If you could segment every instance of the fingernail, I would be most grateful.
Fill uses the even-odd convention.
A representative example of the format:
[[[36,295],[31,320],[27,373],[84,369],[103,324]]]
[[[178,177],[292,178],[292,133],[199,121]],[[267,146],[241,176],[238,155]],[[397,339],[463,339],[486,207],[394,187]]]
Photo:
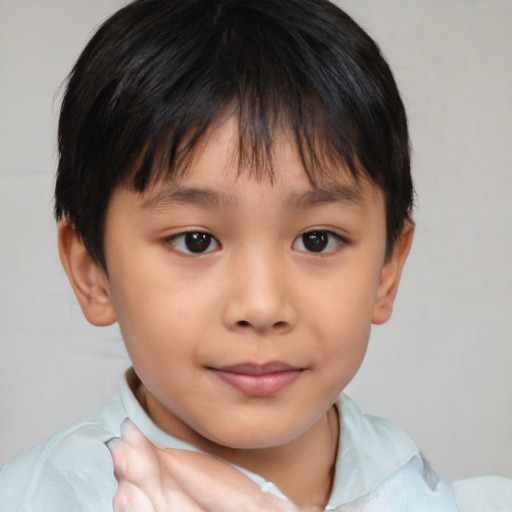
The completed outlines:
[[[119,445],[121,443],[121,439],[118,437],[112,437],[104,443],[107,448],[108,448],[110,452],[114,451]]]
[[[114,436],[108,439],[109,440],[104,441],[104,444],[108,447],[112,440],[113,441],[116,437]]]
[[[126,418],[121,424],[120,428],[121,436],[124,437],[128,436],[134,429],[134,425],[132,421],[128,418]]]

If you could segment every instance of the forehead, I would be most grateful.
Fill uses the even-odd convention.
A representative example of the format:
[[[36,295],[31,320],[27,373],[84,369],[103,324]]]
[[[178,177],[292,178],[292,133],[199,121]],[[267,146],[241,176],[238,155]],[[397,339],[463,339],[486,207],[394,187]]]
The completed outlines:
[[[326,158],[324,162],[318,162],[318,167],[314,173],[305,167],[303,155],[286,130],[273,137],[271,154],[265,159],[254,159],[245,163],[241,156],[236,122],[231,118],[210,132],[189,161],[186,169],[169,177],[160,178],[142,194],[143,198],[142,207],[147,210],[157,210],[171,204],[194,204],[207,207],[214,206],[233,207],[237,205],[243,196],[243,190],[249,186],[251,195],[267,192],[279,195],[282,202],[290,207],[302,209],[330,203],[340,203],[360,209],[366,208],[376,188],[364,174],[355,175],[341,162]]]
[[[225,168],[238,167],[239,173],[262,179],[274,180],[288,164],[301,169],[313,185],[317,184],[324,185],[346,179],[350,175],[356,179],[375,180],[372,173],[360,164],[359,154],[349,138],[339,133],[333,134],[324,120],[318,119],[310,122],[311,126],[298,126],[287,111],[275,112],[273,119],[258,119],[240,111],[236,103],[227,103],[208,123],[179,130],[165,130],[156,143],[149,141],[138,155],[119,175],[117,184],[141,192],[161,181],[177,181],[197,172],[207,160],[214,160],[218,165],[222,160]]]
[[[318,204],[338,201],[361,207],[365,206],[367,196],[376,188],[363,171],[355,173],[340,159],[325,154],[320,148],[307,154],[297,143],[289,130],[277,131],[263,154],[255,148],[247,149],[240,144],[239,128],[233,116],[209,131],[182,168],[167,176],[157,169],[154,174],[158,178],[143,192],[145,208],[156,208],[168,201],[179,202],[193,202],[207,204],[221,203],[225,205],[236,204],[235,189],[241,189],[240,184],[247,181],[252,182],[252,190],[269,189],[281,195],[289,205],[306,207]],[[314,169],[307,164],[314,162]],[[247,154],[252,149],[254,154]]]

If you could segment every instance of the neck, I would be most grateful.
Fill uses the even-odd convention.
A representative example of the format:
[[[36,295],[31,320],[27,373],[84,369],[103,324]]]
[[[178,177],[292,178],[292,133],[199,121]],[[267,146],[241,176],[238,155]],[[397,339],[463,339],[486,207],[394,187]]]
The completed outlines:
[[[196,433],[191,439],[190,433],[168,432],[173,435],[193,444],[200,450],[257,474],[276,485],[292,502],[301,507],[317,507],[323,510],[329,497],[332,486],[339,434],[339,425],[337,409],[333,406],[314,424],[299,436],[286,444],[268,448],[254,449],[234,449],[214,443]],[[157,411],[159,404],[153,404],[150,396],[146,395],[144,385],[135,390],[137,398],[146,411],[156,422],[159,415]],[[163,425],[158,425],[165,430],[169,430]]]
[[[332,487],[337,452],[339,423],[336,409],[333,405],[330,410],[303,434],[285,445],[265,449],[253,450],[237,450],[224,448],[221,453],[209,453],[255,473],[274,483],[292,502],[301,507],[310,506],[325,509]]]

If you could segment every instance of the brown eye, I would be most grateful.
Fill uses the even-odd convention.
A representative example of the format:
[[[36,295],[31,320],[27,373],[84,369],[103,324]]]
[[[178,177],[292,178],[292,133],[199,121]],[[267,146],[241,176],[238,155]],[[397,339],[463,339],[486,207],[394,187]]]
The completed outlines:
[[[305,232],[296,239],[293,244],[293,248],[300,251],[314,253],[327,253],[335,251],[344,241],[343,238],[335,233],[328,231],[315,230],[313,231]]]
[[[207,233],[201,232],[185,232],[172,236],[169,241],[175,250],[187,254],[198,254],[210,252],[219,248],[219,244],[215,238]]]
[[[317,231],[302,234],[302,239],[304,246],[308,251],[315,252],[322,252],[327,247],[328,241],[328,234],[325,232]]]
[[[197,233],[185,233],[185,244],[187,248],[190,252],[199,253],[203,252],[207,250],[211,243],[211,236],[204,233]]]

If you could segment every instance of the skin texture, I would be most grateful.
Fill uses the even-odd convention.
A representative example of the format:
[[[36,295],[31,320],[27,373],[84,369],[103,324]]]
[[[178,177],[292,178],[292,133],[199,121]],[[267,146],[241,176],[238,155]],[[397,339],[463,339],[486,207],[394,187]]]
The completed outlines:
[[[164,511],[255,512],[269,511],[278,512],[299,512],[299,507],[261,491],[258,485],[230,465],[203,454],[181,450],[168,450],[158,449],[150,443],[130,420],[126,420],[122,427],[122,436],[109,442],[108,446],[112,454],[116,477],[120,484],[113,503],[115,512],[154,512],[160,510]],[[308,507],[300,510],[300,512],[313,512],[321,509]]]
[[[364,357],[372,324],[384,323],[390,316],[402,269],[412,241],[412,228],[407,225],[390,258],[385,259],[385,206],[382,191],[363,179],[357,183],[341,168],[337,179],[316,188],[308,181],[295,148],[283,134],[275,139],[275,180],[258,179],[236,165],[237,124],[230,119],[213,131],[187,173],[178,180],[158,183],[142,194],[121,187],[114,192],[106,217],[105,248],[107,273],[91,259],[71,226],[64,220],[59,227],[59,243],[62,262],[86,317],[95,325],[119,324],[135,370],[141,382],[135,393],[153,420],[163,430],[193,444],[205,452],[253,471],[273,482],[298,505],[324,506],[330,491],[338,436],[334,400],[356,373]],[[242,372],[272,373],[279,368],[284,380],[247,377],[245,388],[236,387]],[[200,253],[190,253],[183,232],[196,233],[204,242]],[[324,241],[320,251],[312,250],[305,232]],[[166,502],[152,495],[148,501]]]

